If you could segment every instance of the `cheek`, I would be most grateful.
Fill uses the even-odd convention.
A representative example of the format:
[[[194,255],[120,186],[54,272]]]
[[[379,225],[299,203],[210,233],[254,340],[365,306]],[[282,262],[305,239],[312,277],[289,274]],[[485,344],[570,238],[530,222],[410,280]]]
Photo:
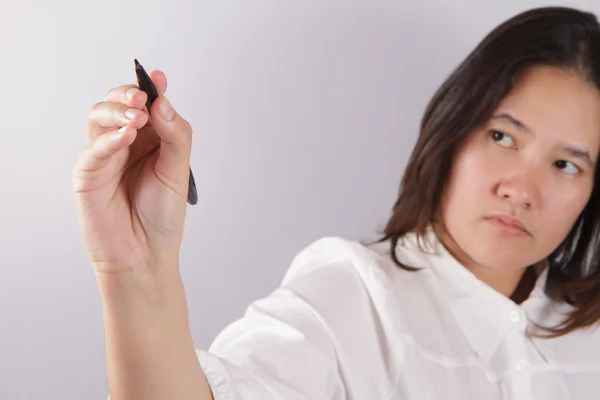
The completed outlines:
[[[553,228],[564,227],[564,230],[570,230],[571,226],[575,221],[583,210],[589,198],[590,192],[588,188],[579,187],[568,190],[553,190],[552,193],[547,193],[544,199],[544,213],[546,216],[543,220],[547,226],[547,230],[553,230]]]
[[[536,227],[536,237],[539,248],[537,251],[548,254],[554,250],[566,237],[573,227],[589,198],[587,190],[580,188],[571,188],[571,191],[567,190],[559,191],[554,190],[550,193],[546,194],[541,215],[538,215]]]
[[[466,147],[462,152],[457,154],[456,160],[450,178],[448,194],[448,202],[454,206],[460,206],[463,208],[472,208],[472,204],[481,204],[481,196],[490,191],[494,180],[494,176],[501,169],[490,158],[485,156],[485,152],[481,151],[475,151],[475,149]]]
[[[548,232],[564,232],[570,230],[588,202],[593,189],[594,181],[594,177],[589,175],[576,177],[572,179],[565,178],[558,170],[553,169],[545,179],[540,179],[538,189],[542,193],[539,220],[539,224]]]

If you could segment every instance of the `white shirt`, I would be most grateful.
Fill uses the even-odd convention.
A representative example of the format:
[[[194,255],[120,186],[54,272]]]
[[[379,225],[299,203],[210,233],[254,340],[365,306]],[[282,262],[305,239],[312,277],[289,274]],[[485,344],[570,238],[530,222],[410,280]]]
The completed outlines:
[[[437,399],[538,400],[600,400],[600,330],[585,329],[556,339],[529,339],[524,330],[534,321],[543,324],[553,324],[562,320],[558,312],[569,310],[568,306],[552,302],[542,293],[547,271],[542,272],[528,300],[519,305],[486,285],[455,260],[431,234],[438,254],[428,254],[417,248],[415,236],[410,235],[397,249],[398,259],[420,269],[416,272],[406,271],[394,265],[389,255],[389,242],[368,248],[358,243],[330,236],[316,241],[295,258],[280,287],[267,297],[251,304],[244,317],[230,325],[220,333],[208,351],[198,349],[197,354],[217,400],[283,399],[288,400],[432,400]]]
[[[396,248],[399,259],[420,270],[416,272],[406,271],[394,265],[389,255],[389,242],[369,247],[340,238],[329,237],[316,241],[295,258],[280,287],[267,297],[251,304],[243,317],[223,330],[208,350],[196,350],[216,400],[280,399],[291,400],[371,400],[496,399],[583,400],[600,399],[600,332],[587,329],[554,339],[529,339],[524,330],[534,321],[553,324],[561,320],[558,312],[569,310],[568,306],[551,302],[542,292],[547,270],[542,272],[528,300],[519,305],[489,287],[456,261],[431,234],[437,254],[420,251],[412,234]]]

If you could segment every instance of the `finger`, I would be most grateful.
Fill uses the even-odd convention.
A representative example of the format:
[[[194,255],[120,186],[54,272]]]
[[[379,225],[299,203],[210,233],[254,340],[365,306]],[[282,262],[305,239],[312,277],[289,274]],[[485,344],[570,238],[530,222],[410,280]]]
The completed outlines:
[[[88,119],[88,140],[93,141],[100,136],[106,133],[117,129],[126,125],[130,125],[137,129],[142,128],[148,121],[148,114],[137,108],[128,107],[127,105],[113,102],[101,102],[94,105],[90,111]]]
[[[158,70],[153,70],[148,74],[150,77],[152,81],[155,86],[159,96],[161,96],[165,94],[167,89],[167,80],[166,76],[162,71]]]
[[[75,169],[80,172],[93,172],[98,171],[105,167],[113,156],[121,150],[131,145],[135,139],[137,133],[136,129],[130,126],[125,126],[118,130],[105,133],[99,137],[84,149],[77,162]]]
[[[147,98],[146,93],[140,90],[137,85],[129,84],[131,85],[124,85],[111,89],[106,95],[104,99],[105,102],[115,102],[124,104],[129,106],[133,108],[143,109],[145,105]]]
[[[175,192],[181,194],[183,199],[187,199],[189,180],[189,166],[191,149],[192,129],[189,123],[176,112],[164,96],[159,96],[152,107],[151,114],[152,123],[157,133],[161,140],[159,156],[156,163],[156,171]]]

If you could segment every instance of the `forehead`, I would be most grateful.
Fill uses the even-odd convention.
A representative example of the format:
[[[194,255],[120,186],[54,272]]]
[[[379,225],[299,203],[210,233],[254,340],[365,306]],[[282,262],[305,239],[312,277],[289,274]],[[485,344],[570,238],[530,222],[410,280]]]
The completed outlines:
[[[593,85],[583,80],[575,74],[558,68],[544,66],[532,68],[522,75],[511,92],[502,100],[495,113],[507,112],[513,115],[530,128],[534,134],[543,136],[549,139],[576,141],[591,147],[597,152],[600,147],[600,93]]]

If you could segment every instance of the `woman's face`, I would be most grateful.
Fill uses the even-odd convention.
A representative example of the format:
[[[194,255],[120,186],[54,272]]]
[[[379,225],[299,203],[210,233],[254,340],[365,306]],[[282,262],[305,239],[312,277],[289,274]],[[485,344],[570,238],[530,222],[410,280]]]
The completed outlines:
[[[514,89],[501,103],[485,126],[471,135],[456,155],[449,183],[443,196],[441,209],[444,233],[451,238],[457,258],[466,265],[473,264],[484,268],[518,271],[545,258],[563,241],[584,208],[593,188],[594,172],[600,146],[600,95],[596,89],[572,73],[549,67],[538,67],[525,74]]]

